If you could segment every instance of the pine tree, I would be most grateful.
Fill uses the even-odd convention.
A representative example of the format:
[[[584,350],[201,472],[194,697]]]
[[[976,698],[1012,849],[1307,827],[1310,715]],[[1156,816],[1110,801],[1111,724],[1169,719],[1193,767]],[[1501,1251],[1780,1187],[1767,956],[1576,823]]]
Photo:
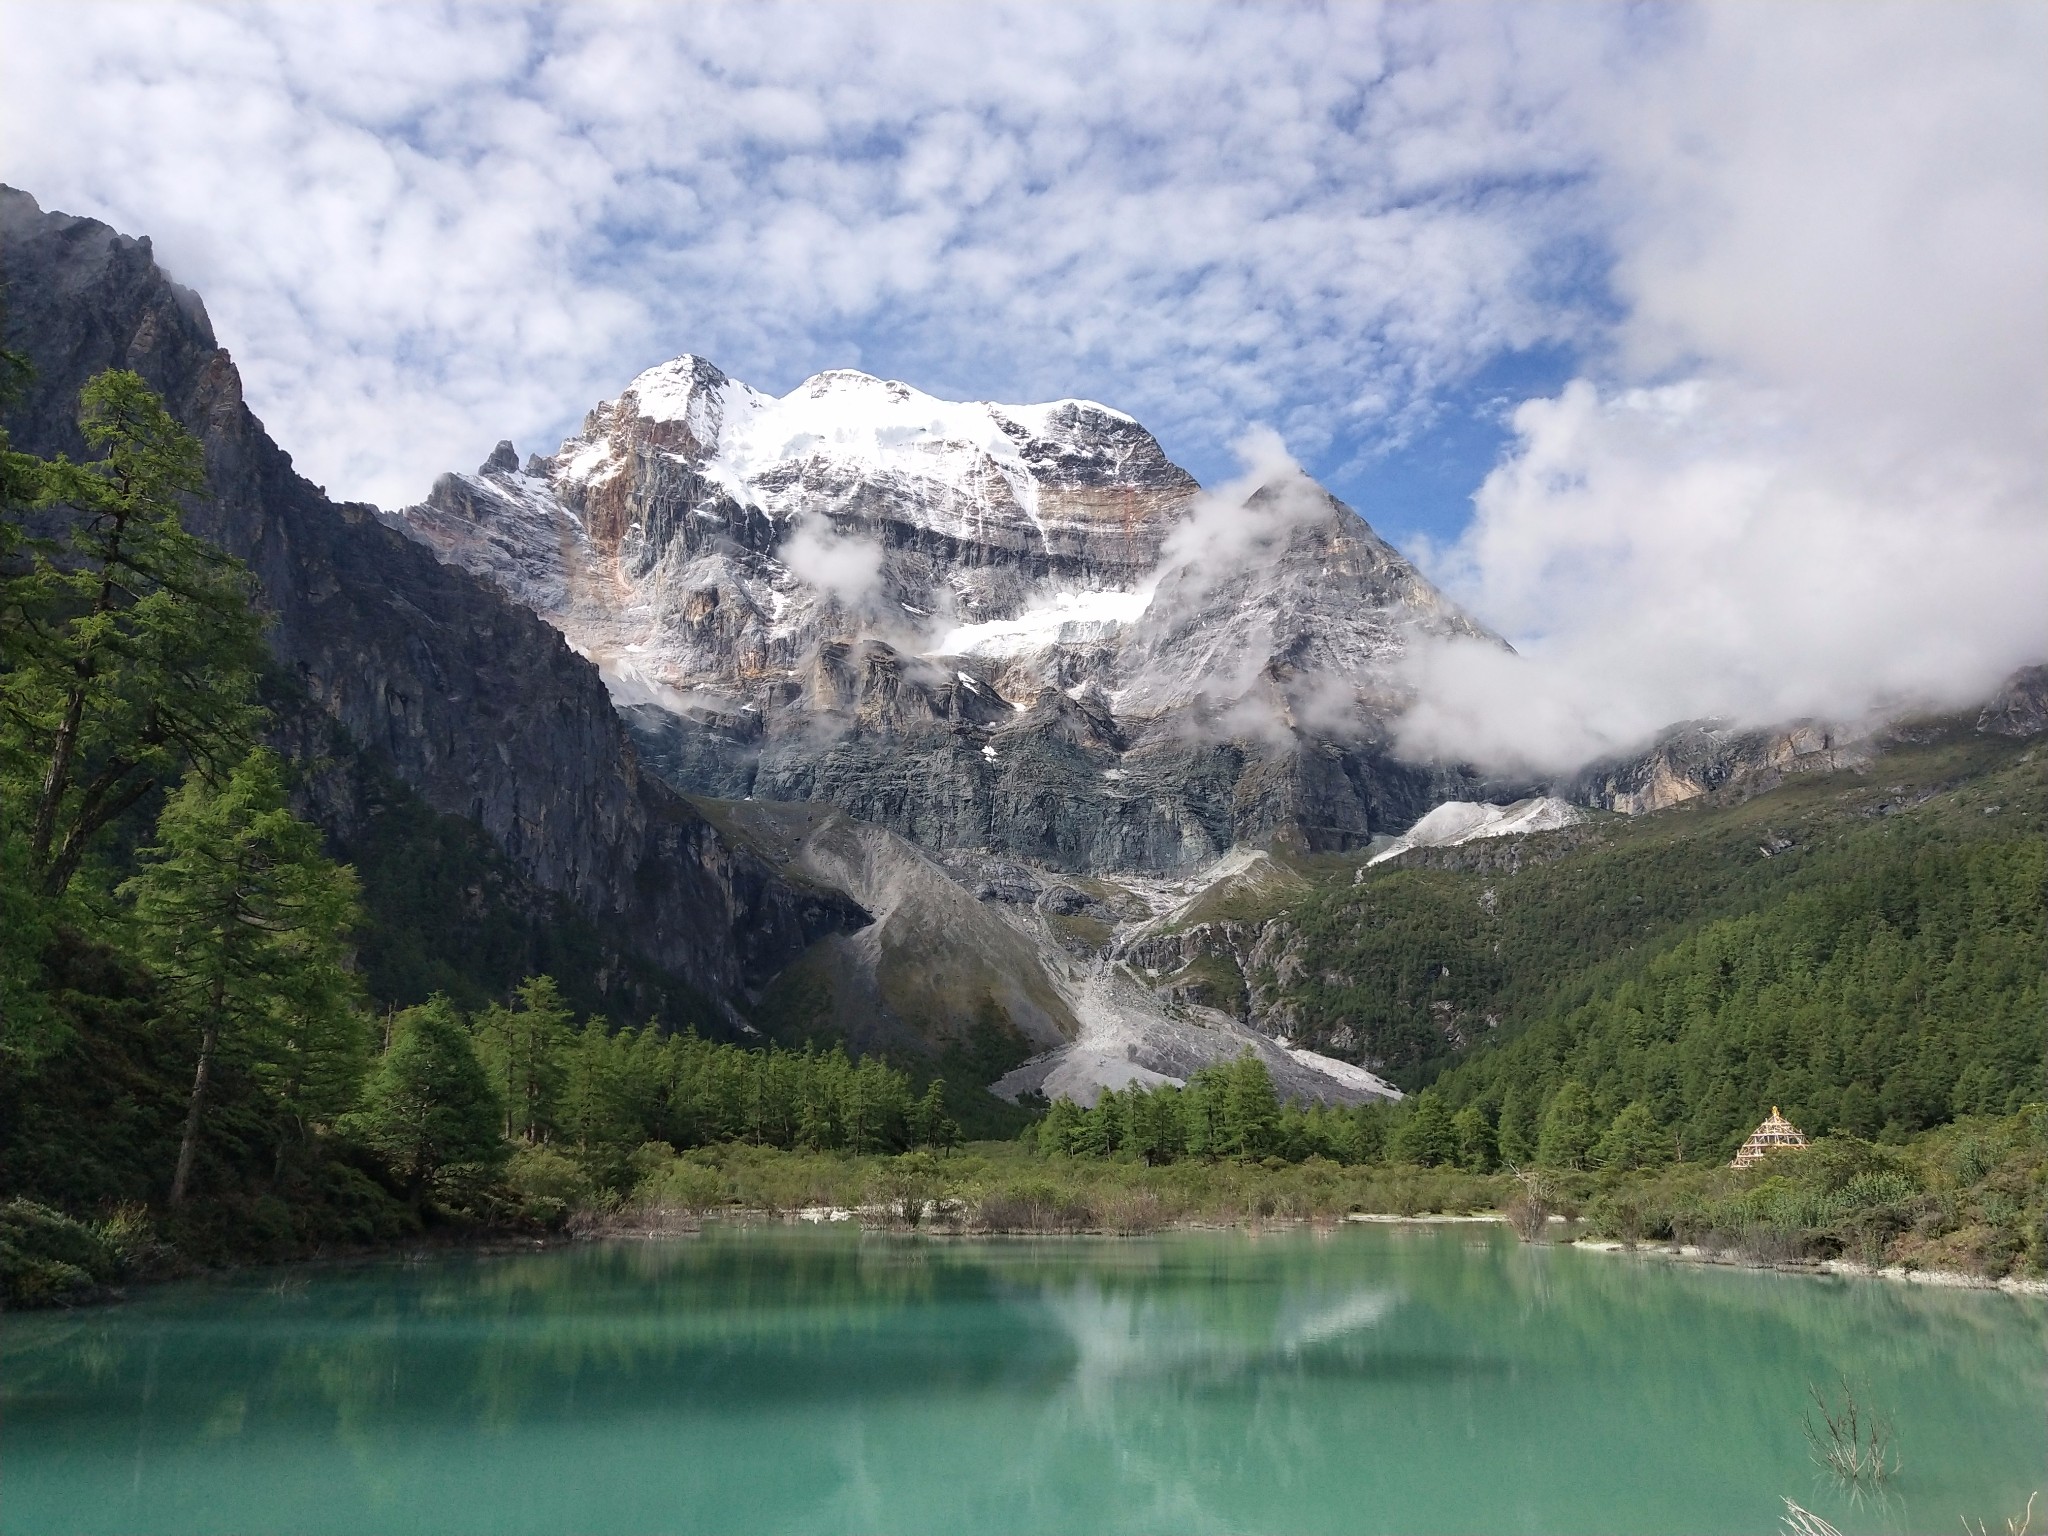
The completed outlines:
[[[1455,1161],[1459,1151],[1459,1138],[1451,1111],[1442,1096],[1433,1090],[1424,1090],[1411,1102],[1409,1115],[1394,1136],[1392,1153],[1396,1160],[1427,1166],[1435,1166]]]
[[[159,978],[167,1012],[198,1035],[197,1063],[170,1196],[173,1205],[185,1199],[203,1126],[210,1075],[223,1040],[254,1058],[286,1122],[298,1128],[341,1111],[359,1079],[365,1040],[344,936],[357,918],[354,873],[324,857],[318,830],[294,817],[285,802],[281,763],[262,748],[246,756],[217,788],[195,768],[167,803],[157,823],[156,844],[141,851],[143,870],[121,888],[133,898],[140,950]]]
[[[1279,1117],[1279,1104],[1270,1073],[1264,1061],[1248,1047],[1237,1061],[1223,1068],[1223,1117],[1227,1149],[1244,1158],[1262,1157],[1271,1151]]]
[[[1576,1169],[1584,1166],[1594,1143],[1596,1132],[1590,1099],[1583,1085],[1576,1079],[1567,1079],[1553,1096],[1545,1112],[1538,1148],[1538,1162],[1546,1168]]]
[[[1636,1100],[1620,1111],[1591,1150],[1591,1161],[1600,1168],[1625,1171],[1660,1165],[1670,1159],[1670,1140],[1658,1126],[1648,1106]]]
[[[944,1098],[944,1082],[939,1079],[932,1079],[916,1106],[913,1116],[913,1134],[917,1145],[944,1149],[957,1146],[961,1139],[961,1128],[947,1113]]]
[[[1468,1105],[1452,1116],[1452,1128],[1457,1146],[1456,1162],[1469,1172],[1485,1174],[1492,1171],[1496,1161],[1496,1148],[1494,1128],[1478,1105]]]
[[[556,1118],[566,1078],[565,1052],[572,1037],[572,1016],[551,976],[528,977],[516,990],[517,1008],[494,1005],[475,1017],[473,1024],[481,1055],[506,1103],[505,1137],[537,1144],[556,1130]]]
[[[66,532],[57,541],[30,541],[29,560],[0,585],[0,628],[9,637],[0,685],[0,769],[9,799],[25,808],[25,860],[45,896],[64,892],[97,833],[188,762],[221,779],[248,748],[254,716],[251,697],[262,648],[247,574],[236,560],[183,530],[179,503],[203,485],[202,451],[137,375],[110,371],[93,379],[82,392],[81,427],[97,457],[82,465],[60,459],[43,466],[36,499],[61,515]],[[9,500],[28,487],[10,470]]]
[[[618,1162],[639,1139],[628,1102],[624,1072],[632,1040],[629,1032],[609,1036],[601,1023],[593,1018],[574,1039],[565,1056],[565,1072],[558,1126],[587,1160],[603,1164]],[[744,1061],[735,1059],[729,1063],[743,1071],[722,1074],[722,1122],[728,1126],[728,1137],[739,1133]]]
[[[1539,1131],[1535,1095],[1521,1084],[1511,1085],[1502,1100],[1498,1128],[1498,1154],[1502,1163],[1511,1166],[1527,1165],[1535,1160]]]
[[[509,1150],[500,1133],[503,1106],[451,1001],[438,993],[423,1004],[402,1011],[394,1020],[392,1046],[377,1062],[364,1087],[360,1108],[344,1119],[343,1127],[379,1156],[405,1182],[416,1209],[435,1178],[448,1170],[469,1167],[488,1172],[502,1163]]]
[[[1043,1153],[1066,1153],[1076,1150],[1074,1143],[1082,1125],[1084,1113],[1072,1100],[1064,1096],[1052,1102],[1037,1128],[1036,1145]]]

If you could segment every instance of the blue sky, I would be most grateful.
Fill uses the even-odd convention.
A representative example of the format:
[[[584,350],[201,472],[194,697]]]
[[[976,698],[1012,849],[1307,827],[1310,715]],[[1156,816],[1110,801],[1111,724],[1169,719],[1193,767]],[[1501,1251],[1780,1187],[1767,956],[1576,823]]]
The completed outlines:
[[[856,366],[953,398],[1093,397],[1137,415],[1206,483],[1231,474],[1234,442],[1261,425],[1525,653],[1511,679],[1450,665],[1430,683],[1453,748],[1504,731],[1567,754],[1690,714],[1764,719],[1961,699],[2048,646],[2039,596],[2048,584],[2048,11],[2034,3],[1198,5],[128,5],[0,4],[0,176],[55,206],[151,235],[166,266],[202,292],[257,411],[306,472],[336,494],[401,505],[505,436],[543,450],[642,368],[689,349],[778,392],[827,367]]]

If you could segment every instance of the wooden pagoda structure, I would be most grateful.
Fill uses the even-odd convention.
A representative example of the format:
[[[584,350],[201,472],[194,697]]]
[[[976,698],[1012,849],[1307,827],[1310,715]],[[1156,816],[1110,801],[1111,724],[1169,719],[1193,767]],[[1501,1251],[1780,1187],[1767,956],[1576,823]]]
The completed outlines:
[[[1771,1113],[1751,1134],[1736,1154],[1731,1167],[1746,1168],[1761,1160],[1767,1153],[1782,1148],[1805,1147],[1808,1139],[1773,1106]]]

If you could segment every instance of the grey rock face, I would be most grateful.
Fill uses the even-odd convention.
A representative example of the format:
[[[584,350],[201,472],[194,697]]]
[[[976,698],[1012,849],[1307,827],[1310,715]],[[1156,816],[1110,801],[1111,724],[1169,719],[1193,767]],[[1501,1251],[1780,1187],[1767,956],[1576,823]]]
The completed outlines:
[[[700,801],[730,839],[755,849],[775,867],[855,897],[875,920],[855,933],[832,936],[813,947],[788,979],[813,995],[809,1019],[784,1020],[814,1033],[821,1024],[859,1049],[919,1049],[967,1042],[978,1017],[1010,1033],[1022,1052],[1058,1046],[1079,1027],[1040,944],[1024,925],[1011,921],[1000,907],[982,902],[914,846],[886,829],[854,820],[824,804]]]
[[[95,371],[116,366],[138,371],[205,445],[209,490],[188,512],[188,526],[250,564],[269,614],[268,638],[279,664],[314,703],[434,807],[484,827],[524,877],[562,896],[649,958],[712,997],[731,997],[769,976],[823,934],[860,925],[865,915],[846,897],[791,885],[751,854],[728,846],[694,808],[641,768],[595,669],[532,613],[468,571],[439,562],[361,505],[336,505],[300,477],[243,403],[239,377],[195,297],[160,272],[145,241],[131,240],[94,221],[42,211],[26,193],[0,189],[0,258],[8,281],[7,345],[28,354],[37,369],[32,391],[6,418],[17,445],[34,452],[84,451],[73,419],[78,390]]]
[[[2009,677],[1980,713],[1977,722],[1978,730],[2006,736],[2027,737],[2048,730],[2048,664],[2038,664],[2019,669]]]
[[[1867,762],[1872,750],[1870,735],[1826,722],[1808,721],[1771,729],[1737,730],[1709,720],[1674,725],[1642,753],[1591,763],[1555,789],[1569,801],[1633,815],[1664,809],[1733,783],[1746,782],[1761,790],[1793,773],[1837,770]]]

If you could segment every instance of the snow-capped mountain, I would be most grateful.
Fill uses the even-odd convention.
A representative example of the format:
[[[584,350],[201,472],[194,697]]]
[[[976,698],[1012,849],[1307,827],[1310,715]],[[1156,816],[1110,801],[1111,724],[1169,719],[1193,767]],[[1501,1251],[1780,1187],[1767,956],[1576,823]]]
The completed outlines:
[[[520,462],[506,443],[474,474],[451,474],[393,520],[447,561],[486,576],[549,620],[599,665],[655,767],[684,788],[722,796],[828,800],[932,849],[1000,852],[1076,869],[1192,869],[1234,843],[1291,837],[1310,847],[1354,847],[1473,787],[1455,771],[1393,760],[1382,727],[1406,702],[1396,665],[1416,633],[1489,638],[1349,509],[1297,473],[1282,474],[1235,504],[1207,495],[1130,416],[1085,400],[1026,405],[948,402],[856,371],[824,372],[777,399],[686,356],[643,373],[554,453]]]
[[[557,622],[624,687],[711,693],[741,705],[767,674],[794,675],[820,639],[883,635],[915,654],[943,634],[971,635],[1059,603],[1063,595],[1125,594],[1157,560],[1162,536],[1199,489],[1130,418],[1082,400],[1018,407],[948,402],[853,371],[823,373],[777,400],[687,356],[643,373],[617,398],[591,411],[580,434],[521,471],[506,448],[472,476],[445,476],[424,505],[406,511],[407,524],[449,559],[490,575]]]

